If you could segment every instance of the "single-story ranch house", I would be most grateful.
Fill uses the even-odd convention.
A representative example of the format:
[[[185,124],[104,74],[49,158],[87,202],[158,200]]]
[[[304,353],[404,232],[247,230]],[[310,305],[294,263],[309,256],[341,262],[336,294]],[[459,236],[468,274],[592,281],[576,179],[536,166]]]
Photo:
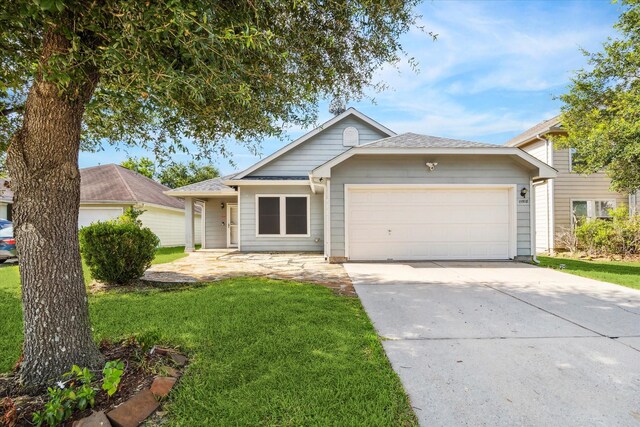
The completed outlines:
[[[203,203],[204,226],[202,230],[202,248],[236,247],[242,251],[320,251],[331,262],[354,260],[481,260],[530,259],[535,252],[535,208],[531,190],[533,183],[556,177],[556,170],[519,148],[494,145],[408,133],[397,134],[351,107],[332,119],[240,173],[167,191],[168,195],[185,199],[187,250],[194,250],[194,200]]]

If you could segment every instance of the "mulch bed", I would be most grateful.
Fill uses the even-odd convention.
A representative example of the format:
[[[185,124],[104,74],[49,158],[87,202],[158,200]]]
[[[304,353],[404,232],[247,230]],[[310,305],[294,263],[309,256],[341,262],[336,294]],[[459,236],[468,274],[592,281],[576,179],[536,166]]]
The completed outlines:
[[[101,342],[100,349],[107,361],[118,359],[124,363],[125,367],[117,392],[110,397],[104,391],[100,390],[101,380],[101,372],[95,372],[95,388],[99,389],[95,397],[95,405],[91,408],[74,413],[70,419],[64,422],[62,426],[71,426],[74,421],[89,416],[92,412],[107,411],[126,401],[141,390],[150,388],[155,376],[163,372],[165,367],[175,367],[175,363],[167,352],[150,351],[142,347],[133,337],[125,341],[117,343]],[[0,376],[0,426],[33,426],[32,418],[34,412],[41,411],[48,400],[47,387],[26,389],[17,382],[18,375],[17,370],[19,363],[13,373],[6,375]]]

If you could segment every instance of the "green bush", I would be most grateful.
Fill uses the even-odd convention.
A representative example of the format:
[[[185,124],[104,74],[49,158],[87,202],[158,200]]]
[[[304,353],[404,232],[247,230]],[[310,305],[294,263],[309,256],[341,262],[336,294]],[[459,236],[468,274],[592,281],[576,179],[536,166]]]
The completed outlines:
[[[121,218],[112,221],[96,222],[80,230],[80,241],[82,255],[89,268],[93,278],[110,284],[128,284],[141,277],[154,259],[156,249],[159,243],[159,239],[149,228],[143,227],[137,219],[138,211],[127,211]]]
[[[621,206],[610,211],[611,219],[604,219],[584,220],[575,227],[575,233],[578,243],[579,248],[591,255],[618,255],[625,256],[640,253],[640,215],[629,216],[627,206]]]

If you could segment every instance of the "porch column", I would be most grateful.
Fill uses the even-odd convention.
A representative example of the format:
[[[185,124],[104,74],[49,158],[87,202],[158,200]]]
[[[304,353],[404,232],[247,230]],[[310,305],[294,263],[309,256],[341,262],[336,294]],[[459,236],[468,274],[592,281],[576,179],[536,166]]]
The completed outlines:
[[[194,245],[194,202],[192,197],[184,197],[185,205],[185,252],[193,252],[195,248]]]

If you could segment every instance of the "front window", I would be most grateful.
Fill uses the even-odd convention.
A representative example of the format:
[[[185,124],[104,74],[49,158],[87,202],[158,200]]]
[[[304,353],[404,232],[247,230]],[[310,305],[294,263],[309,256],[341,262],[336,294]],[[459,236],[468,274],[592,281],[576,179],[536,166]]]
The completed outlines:
[[[263,196],[257,196],[257,236],[309,236],[309,214],[308,210],[309,202],[309,197],[306,195],[275,195]]]
[[[585,201],[572,201],[572,218],[574,224],[586,219],[611,219],[610,210],[615,209],[615,200],[587,200]]]

